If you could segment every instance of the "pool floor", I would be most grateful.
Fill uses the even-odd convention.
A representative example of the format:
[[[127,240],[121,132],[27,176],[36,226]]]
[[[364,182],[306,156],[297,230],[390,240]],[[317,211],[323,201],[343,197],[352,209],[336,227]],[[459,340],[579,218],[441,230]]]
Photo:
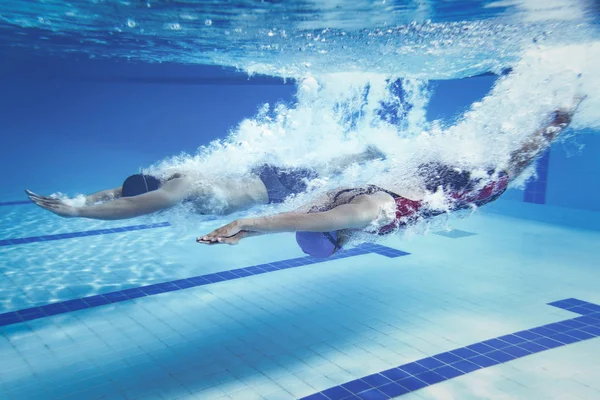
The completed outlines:
[[[600,233],[481,212],[467,219],[452,221],[453,229],[403,240],[394,238],[348,256],[324,262],[307,261],[293,245],[293,235],[255,238],[236,247],[201,247],[188,243],[194,232],[179,232],[176,227],[119,231],[104,235],[69,236],[50,241],[8,244],[4,247],[1,283],[4,315],[18,310],[45,305],[178,280],[177,289],[146,293],[142,296],[28,319],[27,311],[0,327],[0,399],[283,399],[384,399],[398,396],[403,399],[600,399],[600,303],[598,249]],[[59,264],[57,249],[65,243],[84,243],[89,253],[78,252],[74,262]],[[131,247],[146,243],[145,237],[161,240],[160,246],[131,253]],[[197,285],[188,287],[180,282],[192,277],[211,277]],[[31,294],[38,286],[45,290],[37,298]],[[68,291],[69,282],[80,289]]]

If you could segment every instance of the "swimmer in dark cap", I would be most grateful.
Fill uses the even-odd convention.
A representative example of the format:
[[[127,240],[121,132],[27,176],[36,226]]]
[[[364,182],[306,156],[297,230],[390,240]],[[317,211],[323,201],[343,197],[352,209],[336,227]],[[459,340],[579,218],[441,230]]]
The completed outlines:
[[[423,183],[421,191],[410,190],[400,181],[386,186],[370,185],[363,187],[339,188],[327,193],[319,199],[295,211],[262,217],[238,219],[196,240],[199,244],[237,244],[240,240],[248,237],[281,232],[295,232],[298,245],[308,255],[319,258],[328,257],[340,251],[356,233],[364,233],[379,236],[390,234],[417,222],[445,213],[479,207],[497,199],[505,191],[510,180],[517,177],[540,156],[570,123],[575,111],[583,98],[576,98],[572,107],[557,110],[548,116],[547,123],[530,135],[521,148],[511,153],[506,171],[493,166],[471,171],[436,162],[423,163],[415,172]],[[428,193],[442,194],[446,201],[445,209],[431,207],[423,198]]]
[[[371,146],[361,153],[338,158],[319,168],[287,168],[266,164],[254,168],[251,174],[240,179],[221,179],[213,182],[204,180],[201,185],[195,180],[182,174],[175,174],[165,179],[145,174],[138,174],[128,177],[120,187],[106,190],[86,196],[86,205],[79,207],[72,206],[55,197],[42,196],[26,190],[27,195],[36,205],[62,217],[78,217],[105,220],[115,220],[131,218],[152,213],[170,208],[184,202],[190,202],[196,211],[202,214],[227,214],[248,208],[258,204],[281,203],[290,196],[306,191],[310,180],[340,172],[354,163],[360,163],[382,158],[383,154],[375,147]],[[214,207],[215,199],[223,203],[225,207]]]

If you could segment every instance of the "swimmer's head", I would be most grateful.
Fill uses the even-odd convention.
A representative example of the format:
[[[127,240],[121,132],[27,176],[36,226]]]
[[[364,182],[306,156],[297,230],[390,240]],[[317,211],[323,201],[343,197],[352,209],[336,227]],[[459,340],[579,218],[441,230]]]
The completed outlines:
[[[157,178],[150,175],[139,174],[135,174],[127,178],[124,182],[122,188],[121,197],[131,197],[143,194],[152,191],[157,190],[161,185],[161,181]]]
[[[342,249],[341,243],[341,239],[337,231],[332,231],[330,232],[296,232],[296,241],[304,253],[316,258],[325,258],[330,256]]]

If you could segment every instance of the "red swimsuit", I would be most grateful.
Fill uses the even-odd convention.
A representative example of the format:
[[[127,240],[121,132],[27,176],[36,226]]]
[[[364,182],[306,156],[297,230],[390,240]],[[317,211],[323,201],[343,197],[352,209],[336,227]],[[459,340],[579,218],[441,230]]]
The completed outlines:
[[[380,235],[384,235],[393,232],[399,228],[407,225],[420,217],[431,217],[442,214],[447,211],[429,209],[425,203],[421,201],[414,201],[403,197],[376,186],[370,186],[365,191],[354,196],[348,201],[360,194],[371,194],[379,191],[383,191],[391,195],[394,199],[396,204],[395,219],[390,223],[380,228],[374,233]],[[496,180],[490,182],[482,188],[477,190],[472,190],[466,189],[461,191],[448,193],[448,196],[452,201],[449,211],[456,211],[471,208],[473,205],[479,207],[495,200],[506,190],[509,181],[509,177],[503,170],[498,176]]]

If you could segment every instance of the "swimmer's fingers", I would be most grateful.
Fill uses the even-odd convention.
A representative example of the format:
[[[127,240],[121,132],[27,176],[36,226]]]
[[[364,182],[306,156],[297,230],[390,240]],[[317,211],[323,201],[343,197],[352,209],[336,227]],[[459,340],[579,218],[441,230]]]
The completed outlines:
[[[42,196],[38,196],[34,194],[30,195],[29,196],[30,200],[36,204],[37,205],[43,208],[51,208],[56,207],[60,204],[55,200],[57,199],[46,198]]]
[[[39,195],[26,189],[25,191],[28,196],[31,200],[40,200],[54,202],[59,201],[61,200],[53,197]]]
[[[34,204],[35,204],[41,208],[51,212],[59,214],[60,210],[60,206],[57,204],[44,202],[44,201],[37,200],[33,200]]]
[[[238,219],[232,222],[224,226],[219,228],[208,234],[197,238],[197,242],[214,242],[220,239],[229,238],[235,235],[241,231],[241,225]]]
[[[60,201],[46,201],[42,199],[32,199],[33,202],[38,206],[57,215],[68,218],[78,216],[78,210],[74,207],[65,204]]]
[[[45,209],[49,210],[53,207],[52,206],[45,203],[41,201],[32,199],[33,202],[38,206]]]
[[[59,200],[53,199],[35,198],[31,198],[36,204],[51,207],[59,207],[64,204]]]
[[[204,240],[200,238],[199,237],[196,241],[197,243],[202,244],[210,245],[221,244],[218,241]]]
[[[50,202],[48,202],[37,200],[33,202],[40,207],[51,211],[58,210],[60,210],[61,206],[61,204]]]
[[[39,195],[27,189],[25,191],[28,196],[28,197],[38,199],[50,199],[50,197]]]
[[[236,237],[234,236],[235,237],[222,238],[218,238],[215,240],[203,240],[199,238],[197,239],[197,243],[209,245],[223,244],[234,245],[238,244],[238,243],[241,238]]]
[[[218,242],[218,237],[208,236],[212,234],[201,236],[196,239],[196,242],[203,244],[217,244]]]
[[[226,237],[213,237],[203,236],[196,239],[197,243],[210,245],[219,244],[224,244],[235,245],[239,243],[239,241],[247,236],[247,231],[242,231],[232,236]]]
[[[223,238],[217,238],[213,240],[207,240],[200,238],[196,239],[197,243],[209,245],[224,244],[234,245],[238,243],[240,239],[234,236],[235,237]]]

